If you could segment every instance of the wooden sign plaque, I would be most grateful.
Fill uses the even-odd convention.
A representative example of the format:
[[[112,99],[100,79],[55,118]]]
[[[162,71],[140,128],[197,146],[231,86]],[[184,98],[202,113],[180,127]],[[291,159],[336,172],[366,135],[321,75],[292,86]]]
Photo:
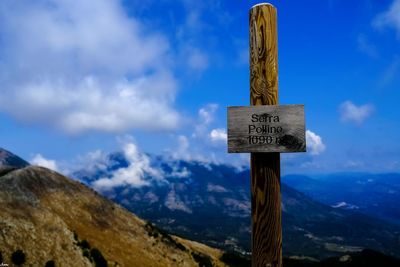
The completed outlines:
[[[256,106],[240,106],[228,107],[228,153],[234,153],[267,152],[306,152],[306,147],[304,109],[304,105],[260,105]]]

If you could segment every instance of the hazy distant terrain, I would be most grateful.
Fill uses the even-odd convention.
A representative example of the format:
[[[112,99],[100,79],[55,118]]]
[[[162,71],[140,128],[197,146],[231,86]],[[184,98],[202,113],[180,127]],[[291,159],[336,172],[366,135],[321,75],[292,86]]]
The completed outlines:
[[[313,198],[323,203],[336,208],[351,210],[363,213],[395,223],[400,225],[400,207],[398,203],[400,203],[400,174],[394,173],[377,174],[359,173],[341,173],[321,176],[309,176],[291,175],[283,177],[283,182]]]
[[[155,222],[158,226],[183,236],[225,249],[232,249],[244,253],[250,251],[250,209],[249,170],[240,171],[227,165],[204,164],[199,162],[175,161],[159,157],[153,157],[152,161],[163,173],[168,174],[161,180],[154,182],[149,175],[148,180],[153,182],[145,186],[117,186],[102,193],[106,196],[119,203],[140,216]],[[400,255],[400,228],[387,222],[349,210],[334,208],[316,201],[283,183],[282,187],[283,231],[284,238],[283,249],[285,255],[304,255],[316,258],[321,258],[353,252],[358,252],[368,247],[392,255]],[[90,172],[82,171],[74,174],[86,184],[95,184],[98,179],[109,176],[116,170],[127,168],[130,164],[121,152],[109,155],[109,165]]]

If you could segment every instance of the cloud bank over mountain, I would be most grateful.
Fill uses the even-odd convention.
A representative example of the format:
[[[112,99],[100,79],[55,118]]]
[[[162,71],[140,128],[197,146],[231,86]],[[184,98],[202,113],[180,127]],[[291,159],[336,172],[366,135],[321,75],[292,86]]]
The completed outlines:
[[[128,167],[124,168],[120,168],[112,172],[110,177],[104,177],[94,182],[93,186],[96,190],[101,191],[106,191],[115,187],[128,185],[134,187],[139,187],[147,185],[150,185],[151,180],[159,180],[163,178],[164,173],[163,175],[162,171],[151,166],[150,158],[145,154],[141,153],[136,145],[132,143],[128,143],[124,145],[124,155],[129,163]],[[151,179],[144,179],[149,178]]]
[[[30,161],[32,165],[35,165],[47,168],[55,171],[59,171],[57,164],[58,163],[54,160],[48,159],[43,156],[40,154],[36,154],[31,161]]]

